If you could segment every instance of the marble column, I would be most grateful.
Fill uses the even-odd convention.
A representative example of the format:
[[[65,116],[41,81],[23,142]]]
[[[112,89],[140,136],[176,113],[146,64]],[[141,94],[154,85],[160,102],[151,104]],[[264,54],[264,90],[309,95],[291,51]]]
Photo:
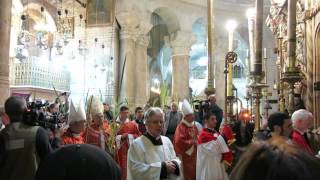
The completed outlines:
[[[173,50],[172,53],[172,99],[176,101],[180,101],[184,99],[185,98],[189,98],[189,55],[192,44],[195,43],[196,37],[195,39],[194,35],[190,32],[179,31],[173,41],[171,41],[171,46]]]
[[[136,67],[135,71],[136,75],[136,89],[135,102],[135,106],[139,106],[142,107],[147,102],[150,97],[149,73],[148,64],[147,49],[149,42],[150,37],[145,35],[141,35],[138,39],[136,43],[136,52],[135,50],[136,58]]]
[[[288,51],[289,68],[288,66],[289,71],[295,71],[296,65],[296,28],[297,24],[296,19],[296,15],[297,1],[295,0],[288,0],[288,18],[287,23],[288,31],[287,29],[288,36],[287,53]]]
[[[9,57],[10,39],[11,19],[11,13],[12,1],[10,0],[1,0],[0,3],[1,10],[0,11],[0,41],[2,45],[0,47],[0,95],[1,93],[0,100],[0,106],[4,104],[5,100],[7,99],[10,94],[9,81]]]
[[[135,29],[128,29],[124,27],[120,30],[120,54],[119,75],[119,84],[122,81],[119,88],[120,90],[120,95],[119,102],[124,102],[126,99],[131,112],[133,110],[135,104],[135,102],[136,88],[135,90],[137,76],[136,78],[136,63],[135,48],[136,34],[134,30]]]

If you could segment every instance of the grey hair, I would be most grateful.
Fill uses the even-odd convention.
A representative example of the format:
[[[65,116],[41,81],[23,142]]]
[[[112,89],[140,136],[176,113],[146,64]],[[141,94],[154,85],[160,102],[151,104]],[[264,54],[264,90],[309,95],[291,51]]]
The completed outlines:
[[[144,117],[145,121],[145,123],[146,125],[149,121],[150,117],[156,114],[162,114],[160,115],[164,116],[164,114],[161,108],[157,107],[150,107],[145,113]]]
[[[295,121],[302,120],[307,120],[311,118],[313,118],[313,117],[312,113],[304,109],[299,109],[301,110],[298,110],[293,113],[291,118],[294,124],[297,122]]]

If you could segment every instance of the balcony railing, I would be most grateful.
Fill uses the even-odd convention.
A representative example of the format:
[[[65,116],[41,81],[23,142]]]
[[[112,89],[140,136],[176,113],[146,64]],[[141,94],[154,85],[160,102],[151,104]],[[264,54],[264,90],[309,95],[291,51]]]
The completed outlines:
[[[42,64],[37,60],[30,59],[20,63],[12,63],[11,71],[11,77],[10,81],[11,85],[15,86],[32,87],[36,87],[40,88],[51,89],[55,88],[56,90],[63,91],[70,91],[70,73],[62,69],[58,69],[47,64]]]

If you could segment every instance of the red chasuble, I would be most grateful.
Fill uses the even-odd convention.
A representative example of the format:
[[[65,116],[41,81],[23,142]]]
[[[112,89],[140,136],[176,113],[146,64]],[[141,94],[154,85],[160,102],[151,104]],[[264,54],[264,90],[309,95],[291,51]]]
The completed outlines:
[[[184,178],[186,180],[195,180],[196,178],[196,168],[197,148],[197,144],[196,146],[198,132],[197,128],[193,123],[189,123],[184,120],[182,120],[178,125],[175,132],[174,139],[174,148],[177,155],[177,156],[181,158],[182,162]]]
[[[311,148],[309,144],[310,143],[306,141],[308,140],[303,136],[303,134],[296,130],[293,130],[292,137],[292,141],[300,148],[304,151],[308,153],[313,156],[314,155],[316,154],[314,152]]]
[[[103,144],[100,142],[104,139],[104,141],[103,143],[106,141],[108,136],[109,136],[110,132],[109,126],[107,122],[103,122],[103,124],[101,128],[96,124],[94,123],[89,127],[86,130],[84,134],[84,139],[85,143],[94,145],[102,148],[105,149],[105,144]],[[100,137],[103,135],[105,137]],[[102,134],[101,132],[102,130]]]
[[[62,145],[73,144],[84,144],[83,136],[82,132],[79,136],[74,136],[70,130],[69,128],[63,135],[61,138],[61,143]]]
[[[116,160],[120,167],[122,171],[122,180],[126,180],[127,174],[127,155],[129,147],[130,144],[132,140],[140,136],[141,135],[135,123],[128,120],[126,122],[121,124],[119,130],[117,134],[118,135],[128,134],[128,138],[124,141],[119,142],[121,141],[116,140],[118,149],[116,153]],[[120,139],[120,136],[117,136],[117,138],[119,137]]]

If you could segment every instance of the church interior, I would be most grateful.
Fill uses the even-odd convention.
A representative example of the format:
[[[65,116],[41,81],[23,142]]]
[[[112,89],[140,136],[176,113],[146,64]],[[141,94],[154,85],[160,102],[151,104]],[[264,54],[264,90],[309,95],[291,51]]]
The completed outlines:
[[[91,94],[113,109],[116,117],[121,105],[125,104],[133,115],[136,107],[156,106],[164,109],[170,107],[172,102],[177,102],[178,106],[185,99],[189,101],[195,112],[210,95],[215,94],[216,104],[224,111],[224,124],[238,120],[240,111],[246,109],[254,126],[255,132],[263,129],[270,115],[275,112],[284,112],[291,116],[296,110],[305,109],[313,114],[312,131],[318,143],[316,151],[320,150],[320,0],[315,0],[0,0],[0,110],[3,109],[6,99],[11,96],[21,96],[29,102],[45,102],[66,101],[61,97],[66,95],[74,101],[82,101],[88,105]]]
[[[318,128],[320,119],[318,110],[320,106],[319,90],[318,55],[318,20],[319,2],[312,0],[297,0],[294,12],[289,11],[286,0],[278,0],[264,1],[261,11],[260,46],[256,46],[255,2],[251,0],[214,0],[209,14],[207,0],[194,1],[188,0],[161,1],[141,0],[137,1],[115,0],[12,0],[1,2],[1,42],[5,45],[1,47],[0,104],[10,95],[18,95],[28,97],[32,100],[44,100],[53,101],[61,92],[69,92],[72,98],[80,99],[92,94],[100,97],[101,101],[113,104],[124,101],[131,108],[147,104],[160,106],[169,105],[171,101],[180,101],[184,99],[197,100],[206,99],[206,88],[213,89],[217,97],[217,104],[222,107],[226,104],[231,104],[231,110],[237,112],[242,108],[259,109],[263,120],[274,111],[287,111],[292,112],[300,105],[314,114],[314,125]],[[231,51],[236,53],[238,59],[233,63],[227,63],[226,54]],[[289,37],[292,27],[287,23],[291,14],[295,16],[296,28]],[[256,88],[250,86],[258,83],[264,86]],[[260,64],[257,69],[254,64],[256,58]],[[227,97],[234,97],[231,103],[227,103]],[[295,44],[290,44],[290,38],[294,38]],[[255,99],[260,100],[259,105],[255,105]]]

